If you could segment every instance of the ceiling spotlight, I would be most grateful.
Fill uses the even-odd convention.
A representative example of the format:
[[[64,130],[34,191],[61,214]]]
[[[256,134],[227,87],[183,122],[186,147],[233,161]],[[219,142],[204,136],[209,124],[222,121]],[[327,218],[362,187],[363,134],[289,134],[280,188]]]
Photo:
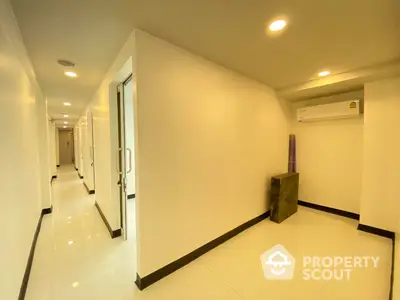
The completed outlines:
[[[323,71],[319,73],[318,72],[318,76],[322,77],[330,75],[331,72],[329,71]]]
[[[288,23],[284,20],[277,20],[273,22],[269,25],[269,30],[272,31],[279,31],[283,29],[287,24]]]
[[[68,118],[68,114],[64,114],[63,116],[64,118]]]
[[[67,102],[64,102],[63,105],[66,106],[71,106],[71,103]]]
[[[63,126],[63,128],[67,128],[67,126]]]
[[[74,72],[70,71],[66,71],[64,74],[69,77],[77,77],[77,74]]]
[[[68,124],[69,123],[65,121],[64,124]]]

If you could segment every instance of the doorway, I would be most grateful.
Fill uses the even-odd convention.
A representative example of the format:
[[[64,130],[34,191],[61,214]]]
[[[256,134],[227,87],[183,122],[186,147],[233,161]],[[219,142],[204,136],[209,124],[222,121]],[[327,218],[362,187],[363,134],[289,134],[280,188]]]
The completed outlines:
[[[135,238],[135,165],[134,146],[134,115],[133,92],[133,83],[132,76],[130,76],[120,84],[117,88],[118,127],[118,158],[119,156],[118,167],[119,181],[118,181],[121,206],[121,227],[124,240],[131,240]]]
[[[73,164],[74,160],[74,139],[72,130],[61,130],[60,128],[59,133],[59,155],[60,165],[69,164]]]

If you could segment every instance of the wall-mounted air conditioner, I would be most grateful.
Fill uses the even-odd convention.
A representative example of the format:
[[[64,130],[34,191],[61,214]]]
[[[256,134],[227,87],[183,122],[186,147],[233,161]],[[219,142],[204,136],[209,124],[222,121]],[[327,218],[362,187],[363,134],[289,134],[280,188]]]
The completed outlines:
[[[297,122],[306,122],[319,121],[333,119],[350,118],[359,116],[361,112],[360,107],[360,100],[350,100],[352,101],[347,101],[324,104],[306,107],[297,109]]]

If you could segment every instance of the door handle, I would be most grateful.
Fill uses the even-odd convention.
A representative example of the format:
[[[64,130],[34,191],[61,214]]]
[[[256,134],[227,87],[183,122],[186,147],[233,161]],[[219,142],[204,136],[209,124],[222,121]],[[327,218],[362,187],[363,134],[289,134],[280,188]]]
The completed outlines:
[[[119,155],[122,149],[120,148],[119,148],[116,153],[116,169],[117,173],[121,175],[123,174],[120,170],[120,155]]]
[[[127,152],[128,150],[129,156],[129,161],[128,159],[129,166],[128,164],[129,168],[127,171],[127,175],[128,174],[132,171],[132,150],[130,148],[126,148]]]

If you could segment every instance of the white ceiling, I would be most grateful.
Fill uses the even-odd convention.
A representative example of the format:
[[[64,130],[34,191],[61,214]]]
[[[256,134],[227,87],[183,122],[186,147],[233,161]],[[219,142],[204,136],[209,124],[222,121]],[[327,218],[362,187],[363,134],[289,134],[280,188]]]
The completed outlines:
[[[129,0],[55,0],[11,0],[18,21],[23,38],[34,67],[39,83],[48,99],[50,116],[56,120],[63,119],[62,113],[69,114],[72,125],[82,113],[86,105],[92,98],[103,77],[131,32],[133,27],[133,21],[131,15],[131,5]],[[79,77],[74,79],[66,77],[63,72],[69,68],[58,65],[56,59],[67,59],[77,64],[73,69]],[[69,102],[73,105],[69,107],[63,106],[63,102]]]
[[[339,90],[359,88],[365,80],[373,78],[364,76],[395,62],[397,67],[390,72],[381,72],[381,76],[397,73],[400,69],[400,0],[343,0],[327,1],[305,0],[248,0],[244,1],[186,0],[34,0],[12,0],[22,34],[41,86],[48,97],[52,116],[58,118],[57,113],[68,112],[79,115],[93,94],[133,27],[137,27],[227,67],[267,84],[293,100]],[[290,26],[280,35],[273,38],[265,34],[265,24],[281,14],[287,17]],[[71,79],[63,75],[64,68],[54,62],[60,58],[74,60],[79,78]],[[317,78],[317,72],[328,68],[334,75],[322,80]],[[59,105],[65,101],[73,102],[72,108],[65,108]],[[353,77],[346,76],[350,72]]]

